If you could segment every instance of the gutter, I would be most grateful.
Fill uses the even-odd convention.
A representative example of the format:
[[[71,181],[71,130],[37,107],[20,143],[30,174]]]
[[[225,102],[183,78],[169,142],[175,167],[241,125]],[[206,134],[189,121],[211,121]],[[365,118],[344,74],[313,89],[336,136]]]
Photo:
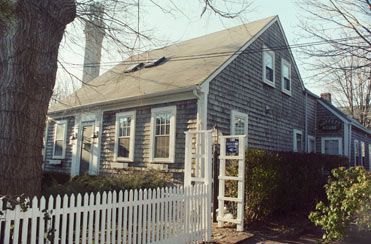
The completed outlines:
[[[48,115],[56,115],[62,113],[67,113],[65,112],[71,113],[72,111],[81,110],[86,110],[91,108],[102,107],[113,105],[121,103],[135,101],[139,99],[148,99],[169,95],[174,95],[179,93],[192,92],[193,92],[194,96],[195,94],[194,90],[198,88],[200,86],[196,85],[192,85],[192,86],[185,87],[167,91],[141,95],[139,96],[127,97],[120,99],[111,100],[93,103],[88,104],[84,105],[80,105],[69,108],[64,109],[60,109],[48,112]]]

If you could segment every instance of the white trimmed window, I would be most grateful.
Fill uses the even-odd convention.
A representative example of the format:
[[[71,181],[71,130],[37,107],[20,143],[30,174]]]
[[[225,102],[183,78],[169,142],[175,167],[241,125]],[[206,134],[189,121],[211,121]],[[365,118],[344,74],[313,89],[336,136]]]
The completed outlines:
[[[267,48],[266,46],[263,46],[264,51],[263,52],[263,82],[274,87],[275,85],[274,81],[275,79],[275,53]]]
[[[117,113],[116,116],[116,129],[115,146],[114,150],[115,154],[115,161],[134,162],[135,137],[135,133],[136,113],[134,110],[129,112]]]
[[[282,92],[284,92],[286,94],[291,95],[291,64],[287,61],[284,59],[282,59],[281,62],[281,78]]]
[[[155,162],[172,163],[175,161],[175,138],[176,116],[176,106],[168,106],[170,107],[155,108],[151,110],[151,152],[150,154],[151,158],[151,162]]]
[[[303,132],[300,130],[294,129],[293,132],[293,151],[296,152],[303,152]]]
[[[355,165],[361,165],[360,157],[359,142],[358,140],[354,140],[354,161]]]
[[[314,136],[310,136],[309,134],[308,139],[308,153],[315,153],[316,151],[315,138]]]
[[[232,110],[231,113],[231,120],[230,131],[231,135],[247,135],[248,133],[248,114],[247,114]]]
[[[53,159],[64,159],[65,157],[66,149],[67,129],[67,120],[63,120],[59,121],[56,121],[55,125],[54,126],[54,134],[53,153]]]
[[[323,154],[334,155],[342,155],[342,138],[338,137],[322,137],[321,140],[321,151]]]

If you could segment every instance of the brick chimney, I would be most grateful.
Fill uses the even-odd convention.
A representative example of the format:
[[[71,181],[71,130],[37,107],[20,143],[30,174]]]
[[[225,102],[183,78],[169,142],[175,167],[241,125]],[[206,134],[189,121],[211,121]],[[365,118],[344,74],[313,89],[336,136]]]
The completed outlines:
[[[90,4],[88,19],[85,23],[85,38],[86,38],[84,59],[83,76],[82,81],[86,83],[99,76],[101,56],[102,44],[105,33],[104,30],[104,24],[103,20],[104,8],[102,4],[96,3]]]
[[[320,96],[322,99],[330,103],[332,103],[331,98],[331,93],[321,93]]]

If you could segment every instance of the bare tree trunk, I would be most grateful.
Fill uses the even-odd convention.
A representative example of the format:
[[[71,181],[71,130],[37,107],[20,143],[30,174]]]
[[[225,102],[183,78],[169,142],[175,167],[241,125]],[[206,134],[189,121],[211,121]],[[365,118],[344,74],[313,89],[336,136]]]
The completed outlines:
[[[76,14],[75,0],[19,0],[15,1],[1,0],[2,4],[6,2],[7,6],[11,11],[7,16],[7,21],[0,22],[0,195],[13,195],[24,194],[30,196],[40,195],[42,170],[42,142],[48,106],[56,78],[58,50],[66,25],[74,19]]]

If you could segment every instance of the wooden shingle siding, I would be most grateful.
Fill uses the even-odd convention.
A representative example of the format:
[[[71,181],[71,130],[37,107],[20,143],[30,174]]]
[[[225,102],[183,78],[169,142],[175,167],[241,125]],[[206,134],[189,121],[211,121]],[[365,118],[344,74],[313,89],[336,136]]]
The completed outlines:
[[[353,166],[355,165],[355,157],[354,144],[354,140],[358,140],[360,153],[361,155],[361,142],[364,142],[365,144],[365,159],[364,164],[363,164],[366,169],[369,169],[369,157],[368,144],[370,144],[371,143],[371,139],[369,135],[363,131],[361,130],[360,130],[354,126],[352,126],[351,146],[350,151],[351,152],[350,157],[350,165]]]
[[[308,135],[313,136],[315,136],[317,128],[316,129],[317,123],[316,119],[317,113],[317,106],[320,106],[318,105],[317,104],[317,98],[314,97],[310,95],[308,95],[307,98],[307,129]],[[319,151],[315,150],[317,151],[315,152],[321,152]]]
[[[66,151],[65,158],[61,160],[61,164],[59,165],[53,165],[48,163],[48,161],[53,159],[53,155],[54,137],[55,122],[53,121],[49,121],[49,124],[47,134],[47,138],[45,144],[45,154],[44,170],[46,171],[50,171],[68,174],[70,174],[71,169],[72,155],[72,147],[73,143],[76,143],[76,140],[71,140],[71,138],[75,121],[74,117],[70,116],[70,117],[59,118],[54,120],[67,120],[67,132]]]
[[[110,169],[110,163],[114,163],[115,126],[116,113],[136,110],[135,140],[134,159],[134,163],[129,163],[129,167],[145,167],[149,162],[151,136],[151,109],[169,106],[176,106],[177,109],[176,114],[176,137],[175,141],[176,145],[175,152],[175,163],[169,163],[168,166],[170,171],[182,170],[184,167],[184,157],[185,131],[196,128],[197,108],[197,100],[187,100],[187,101],[159,104],[151,106],[146,106],[134,108],[103,112],[103,124],[100,165],[102,172]]]
[[[208,101],[208,127],[210,128],[216,125],[221,130],[223,134],[230,134],[230,114],[232,109],[249,115],[248,128],[249,138],[248,142],[250,147],[273,150],[292,150],[293,146],[293,129],[298,129],[304,131],[304,102],[305,96],[289,52],[285,49],[279,50],[275,50],[275,84],[274,88],[262,82],[262,49],[264,45],[272,49],[286,45],[284,38],[277,23],[275,23],[268,29],[229,65],[210,82]],[[281,57],[291,63],[292,96],[287,95],[281,91]]]
[[[344,123],[335,115],[319,103],[317,105],[317,122],[316,145],[316,150],[317,152],[321,152],[321,138],[324,137],[338,137],[343,138],[342,141],[342,152],[344,153],[345,150],[344,145]],[[341,128],[337,131],[336,132],[332,131],[321,131],[318,127],[318,126],[320,122],[325,120],[329,120],[330,119],[336,121],[341,124]]]

